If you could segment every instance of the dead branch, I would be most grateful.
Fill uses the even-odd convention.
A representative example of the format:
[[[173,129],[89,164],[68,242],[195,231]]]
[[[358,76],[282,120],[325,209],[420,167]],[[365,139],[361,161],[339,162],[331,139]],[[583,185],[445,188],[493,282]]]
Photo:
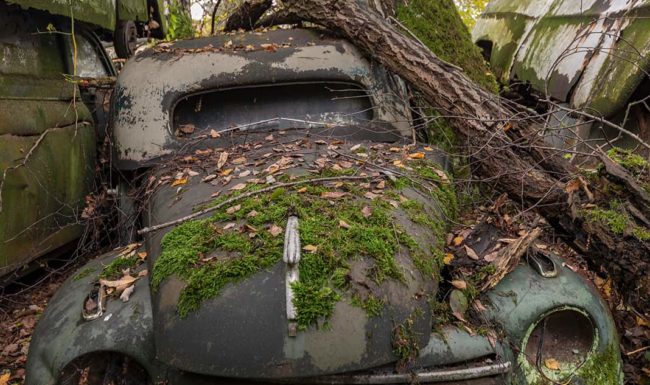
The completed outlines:
[[[272,0],[248,0],[243,3],[231,14],[227,20],[224,32],[235,31],[241,29],[246,30],[250,30],[254,29],[257,22],[272,5]]]
[[[320,184],[333,181],[352,180],[363,180],[374,179],[378,177],[364,176],[340,176],[336,177],[331,177],[308,179],[294,182],[280,183],[258,190],[242,194],[228,199],[216,205],[199,211],[187,216],[168,222],[149,227],[145,227],[137,232],[141,235],[169,227],[181,224],[188,221],[192,220],[209,213],[213,212],[240,200],[275,190],[279,188],[287,188],[305,184]]]

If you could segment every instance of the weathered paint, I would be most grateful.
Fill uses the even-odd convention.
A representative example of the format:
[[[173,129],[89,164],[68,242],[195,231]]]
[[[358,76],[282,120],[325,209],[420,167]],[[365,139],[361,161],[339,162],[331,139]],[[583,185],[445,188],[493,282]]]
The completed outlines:
[[[607,306],[592,285],[566,267],[561,267],[556,278],[544,278],[527,265],[521,265],[500,282],[488,295],[491,303],[488,316],[503,327],[507,332],[510,342],[524,352],[523,347],[534,326],[543,316],[560,309],[576,309],[588,315],[592,321],[597,335],[597,345],[587,362],[600,354],[603,354],[613,347],[615,355],[620,358],[618,347],[618,338],[615,325]],[[535,384],[542,380],[534,369],[519,366],[514,384]],[[554,259],[555,266],[562,266],[561,260]],[[620,382],[604,385],[622,385],[622,376]],[[528,360],[518,358],[519,362]],[[619,370],[623,367],[619,365]]]
[[[116,20],[116,0],[6,0],[10,4],[17,4],[26,9],[31,8],[46,11],[52,14],[57,15],[74,18],[76,20],[92,24],[111,30],[115,30]],[[145,1],[143,0],[120,0],[123,1]]]
[[[261,84],[274,84],[327,79],[352,82],[365,86],[369,91],[374,105],[383,107],[375,110],[377,121],[391,122],[403,135],[411,135],[407,109],[400,99],[405,94],[398,87],[399,81],[395,80],[396,87],[390,85],[393,79],[366,60],[358,49],[343,40],[322,37],[316,32],[305,30],[277,30],[261,36],[251,33],[215,37],[175,43],[163,53],[147,52],[126,64],[118,80],[114,132],[119,159],[122,163],[144,163],[173,152],[179,145],[171,127],[171,114],[176,101],[187,94],[207,90]],[[259,49],[253,52],[226,50],[218,50],[229,41],[236,45],[246,46],[250,44]],[[291,45],[272,52],[259,48],[261,44],[270,43]],[[388,108],[399,105],[403,108]]]
[[[474,41],[491,41],[495,45],[491,55],[491,63],[502,82],[507,83],[512,80],[530,82],[536,90],[560,101],[569,103],[576,108],[592,108],[609,118],[621,109],[638,86],[650,67],[650,26],[646,21],[650,15],[650,0],[595,0],[577,1],[569,0],[517,1],[496,0],[491,2],[474,29],[473,36]],[[508,51],[502,48],[509,45]]]
[[[143,22],[147,22],[149,19],[149,15],[148,8],[146,0],[118,0],[117,9],[117,16],[118,20],[130,20]]]
[[[2,183],[2,209],[0,215],[0,276],[78,238],[84,229],[78,223],[78,215],[85,204],[84,197],[89,193],[94,174],[95,134],[90,111],[78,98],[73,104],[75,96],[74,85],[64,80],[62,74],[67,72],[65,56],[67,52],[59,34],[39,34],[55,17],[41,12],[26,12],[2,2],[0,6],[0,118],[0,181],[6,176]]]
[[[48,131],[23,166],[7,172],[2,192],[3,208],[0,218],[0,276],[48,252],[77,238],[83,230],[77,219],[78,211],[84,204],[84,197],[89,192],[92,180],[95,151],[94,129],[92,125],[81,123]],[[0,136],[0,170],[4,170],[8,167],[19,165],[38,140],[38,136],[17,136],[6,134]]]

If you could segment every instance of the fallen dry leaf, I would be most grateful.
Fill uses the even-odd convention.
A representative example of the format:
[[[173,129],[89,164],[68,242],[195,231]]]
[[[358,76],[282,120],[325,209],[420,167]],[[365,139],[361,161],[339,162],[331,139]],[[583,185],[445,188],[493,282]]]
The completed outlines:
[[[474,260],[478,260],[480,259],[478,255],[477,255],[475,251],[466,245],[464,247],[467,254],[469,258]]]
[[[459,235],[453,238],[453,245],[455,246],[459,246],[463,243],[464,239],[465,238]]]
[[[11,376],[11,372],[6,372],[0,375],[0,385],[7,385]]]
[[[456,257],[452,254],[450,253],[446,253],[444,257],[443,262],[445,265],[450,265],[453,260]]]
[[[552,358],[549,358],[544,360],[544,364],[547,368],[555,371],[559,371],[560,369],[560,364],[556,359]]]
[[[192,134],[195,130],[195,126],[192,124],[187,124],[179,126],[180,133],[181,132],[185,134]]]
[[[238,191],[242,190],[246,188],[246,183],[239,183],[231,188],[230,190],[237,191]]]
[[[226,212],[226,213],[230,215],[235,213],[241,209],[241,204],[239,204],[234,206],[233,206],[227,209]]]
[[[226,163],[228,159],[229,155],[229,153],[227,152],[222,152],[221,154],[220,152],[219,158],[217,164],[217,170],[221,169]]]
[[[348,229],[351,227],[348,223],[342,220],[339,220],[339,227],[343,228]]]
[[[325,192],[321,193],[321,198],[332,199],[339,199],[346,195],[346,193],[342,192]]]
[[[173,182],[171,186],[172,187],[180,186],[183,185],[187,184],[188,179],[186,178],[181,178],[183,179],[178,179]]]
[[[111,280],[100,279],[99,282],[100,284],[109,288],[114,288],[117,293],[119,293],[123,291],[136,281],[137,279],[127,274],[118,280],[110,281]]]
[[[423,159],[425,158],[425,154],[421,152],[418,152],[414,153],[408,155],[409,159],[415,159],[420,160],[418,159]]]
[[[464,290],[467,288],[467,284],[465,281],[461,280],[452,280],[451,283],[455,288],[460,290]]]
[[[213,138],[219,138],[221,136],[216,130],[212,129],[210,131],[210,137]]]
[[[303,251],[304,250],[310,253],[315,253],[318,249],[318,247],[314,245],[307,245],[303,247]]]
[[[203,180],[201,181],[206,183],[211,181],[217,178],[217,175],[215,174],[211,174],[202,179]]]
[[[282,233],[284,228],[274,225],[269,229],[270,234],[274,237],[275,237]]]
[[[260,214],[255,210],[250,211],[247,215],[247,217],[251,217],[249,218],[255,217]]]
[[[120,298],[123,302],[128,302],[130,298],[130,297],[134,291],[135,285],[132,285],[128,287],[121,293]]]
[[[365,219],[366,218],[370,217],[372,214],[372,209],[368,206],[364,206],[361,211],[361,212]]]
[[[299,188],[301,189],[297,190],[297,192],[302,194],[303,193],[307,192],[307,187],[302,187],[304,188]]]
[[[373,200],[380,196],[379,195],[372,192],[366,192],[364,195],[365,198],[372,200]]]
[[[148,255],[147,252],[140,252],[137,254],[140,259],[142,260],[146,259],[147,255]]]

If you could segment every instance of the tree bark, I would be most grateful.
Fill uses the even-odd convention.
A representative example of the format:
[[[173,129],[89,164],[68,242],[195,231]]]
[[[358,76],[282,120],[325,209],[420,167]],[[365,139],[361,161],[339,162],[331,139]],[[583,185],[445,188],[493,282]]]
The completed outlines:
[[[593,265],[602,267],[613,279],[630,304],[647,314],[650,310],[650,265],[647,260],[650,253],[650,244],[628,234],[617,234],[606,224],[593,220],[585,204],[591,196],[587,189],[575,189],[577,175],[574,167],[562,158],[563,152],[548,146],[538,132],[543,121],[537,114],[511,102],[504,100],[474,84],[461,70],[441,60],[428,50],[396,30],[362,0],[284,0],[284,5],[288,11],[304,19],[341,33],[370,56],[417,88],[432,107],[445,116],[462,139],[475,174],[492,183],[496,189],[507,194],[524,209],[536,209],[575,248],[585,255]],[[637,194],[620,191],[617,197],[647,218],[650,200],[637,192],[643,191],[622,167],[611,161],[603,171],[610,184],[623,180],[634,187],[627,189]],[[597,195],[604,201],[612,197]]]

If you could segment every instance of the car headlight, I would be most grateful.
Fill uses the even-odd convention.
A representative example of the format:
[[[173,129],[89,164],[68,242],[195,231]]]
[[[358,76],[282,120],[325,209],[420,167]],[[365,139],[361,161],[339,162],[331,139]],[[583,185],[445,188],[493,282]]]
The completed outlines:
[[[597,341],[597,331],[590,317],[582,311],[572,308],[561,308],[548,313],[532,326],[523,341],[522,352],[519,360],[521,365],[554,382],[561,382],[571,377],[585,362],[595,350]]]

